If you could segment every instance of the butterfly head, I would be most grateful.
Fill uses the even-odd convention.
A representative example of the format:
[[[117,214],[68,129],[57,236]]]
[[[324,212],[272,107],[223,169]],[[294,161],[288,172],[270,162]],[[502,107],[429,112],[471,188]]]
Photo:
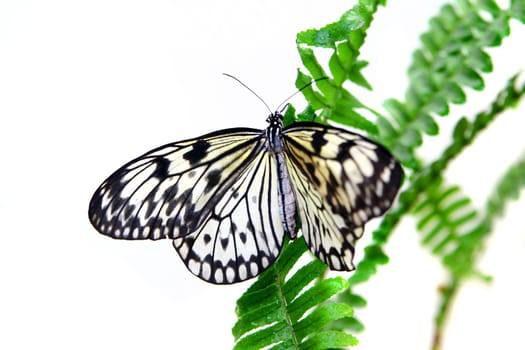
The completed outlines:
[[[269,124],[270,127],[273,127],[282,128],[283,124],[283,115],[278,111],[275,112],[271,114],[270,114],[266,120]]]

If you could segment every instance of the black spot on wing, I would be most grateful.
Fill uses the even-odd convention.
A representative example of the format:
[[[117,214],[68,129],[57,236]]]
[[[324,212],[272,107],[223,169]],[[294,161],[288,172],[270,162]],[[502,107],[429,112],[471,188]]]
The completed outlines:
[[[204,193],[207,193],[212,189],[220,182],[221,178],[221,172],[218,170],[212,170],[207,174],[206,178],[207,182],[205,190],[204,188]]]
[[[309,163],[304,164],[306,170],[309,175],[310,180],[313,181],[316,186],[320,186],[321,185],[320,181],[317,177],[316,175],[316,171],[315,167],[312,163],[308,162]]]
[[[159,157],[154,160],[154,163],[156,166],[154,173],[151,175],[159,179],[164,179],[168,177],[168,173],[170,161],[165,158]]]
[[[321,149],[327,142],[327,141],[324,137],[324,132],[322,131],[317,131],[313,133],[312,138],[312,146],[314,149],[316,153],[320,153]]]
[[[109,207],[109,211],[110,213],[114,213],[118,211],[125,205],[125,200],[118,194],[111,194],[113,195],[111,203]],[[102,201],[102,198],[100,198],[100,201]]]
[[[193,144],[190,150],[183,155],[184,159],[189,161],[192,165],[198,162],[205,157],[207,153],[207,149],[208,149],[210,145],[208,141],[204,140],[199,140]]]
[[[167,189],[166,193],[168,193],[167,200],[166,215],[171,216],[176,206],[180,204],[180,198],[183,198],[188,196],[188,195],[192,193],[188,190],[184,191],[180,196],[176,196],[180,194],[178,193],[179,189],[177,184],[174,184]]]
[[[247,237],[245,233],[243,232],[242,231],[239,235],[239,237],[242,243],[245,244],[247,240]]]
[[[221,246],[223,250],[226,250],[228,246],[229,242],[229,238],[221,238],[220,241]]]
[[[336,157],[337,160],[341,162],[349,158],[350,150],[356,144],[352,141],[348,141],[341,144],[340,144],[338,153]]]
[[[248,221],[247,225],[247,229],[250,231],[248,232],[255,233],[255,228],[251,220],[249,221]]]
[[[135,205],[131,204],[130,204],[124,208],[123,218],[124,220],[128,220],[134,212],[136,208]]]

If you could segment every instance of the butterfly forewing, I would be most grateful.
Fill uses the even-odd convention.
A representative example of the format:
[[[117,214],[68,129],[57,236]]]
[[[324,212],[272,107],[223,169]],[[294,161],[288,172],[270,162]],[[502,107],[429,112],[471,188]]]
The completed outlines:
[[[151,151],[121,167],[102,184],[92,197],[89,208],[89,219],[98,231],[111,237],[125,239],[154,239],[183,237],[197,230],[209,216],[215,205],[232,184],[236,174],[240,174],[250,165],[251,159],[257,155],[263,142],[260,130],[239,128],[219,131],[196,139],[169,144]]]
[[[361,136],[342,129],[313,123],[298,123],[284,130],[285,156],[291,179],[296,193],[298,212],[301,223],[302,232],[311,251],[334,270],[350,270],[354,268],[352,261],[355,241],[362,235],[364,226],[369,219],[381,215],[390,207],[400,185],[402,177],[402,171],[396,160],[381,146]]]

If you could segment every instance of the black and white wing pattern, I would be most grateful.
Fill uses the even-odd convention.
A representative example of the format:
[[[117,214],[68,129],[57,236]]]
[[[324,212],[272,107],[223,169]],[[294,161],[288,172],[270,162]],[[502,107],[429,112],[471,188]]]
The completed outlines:
[[[223,130],[190,140],[173,143],[155,149],[126,164],[105,180],[92,197],[89,208],[89,218],[94,227],[103,234],[120,239],[174,239],[174,245],[190,271],[202,279],[214,283],[232,283],[254,277],[273,262],[280,252],[284,237],[284,230],[278,211],[273,210],[278,206],[277,189],[277,176],[261,130],[237,128]]]
[[[250,161],[246,169],[241,173],[235,174],[235,180],[230,188],[223,194],[206,221],[194,232],[187,236],[175,239],[173,245],[191,272],[207,281],[218,284],[239,282],[256,276],[270,265],[278,256],[282,247],[285,231],[278,208],[277,173],[270,152],[260,150]]]
[[[364,225],[369,219],[382,215],[391,205],[400,186],[403,174],[399,163],[381,146],[357,134],[339,128],[312,123],[304,122],[295,124],[283,131],[284,153],[291,181],[294,186],[302,232],[310,250],[333,270],[353,270],[354,266],[352,262],[355,242],[363,233]]]
[[[173,143],[157,148],[126,164],[105,180],[92,197],[89,208],[89,220],[98,231],[113,238],[126,239],[172,239],[175,248],[190,271],[205,281],[218,284],[230,284],[257,276],[277,258],[281,250],[286,231],[292,239],[296,236],[295,221],[299,218],[303,235],[311,251],[333,270],[353,270],[354,243],[362,235],[365,223],[371,218],[381,215],[390,207],[401,184],[402,172],[400,165],[383,147],[359,135],[339,128],[312,123],[298,123],[283,130],[281,113],[275,113],[268,116],[269,127],[265,130],[239,128],[222,130],[194,139]]]

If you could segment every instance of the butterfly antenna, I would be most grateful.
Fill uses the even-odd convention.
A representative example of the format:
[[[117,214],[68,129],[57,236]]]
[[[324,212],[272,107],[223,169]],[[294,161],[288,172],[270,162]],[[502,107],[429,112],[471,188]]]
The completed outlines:
[[[265,101],[256,93],[244,83],[234,76],[226,73],[222,73],[222,74],[235,80],[243,86],[259,99],[266,107],[270,112],[272,114],[273,112],[269,107]]]
[[[311,81],[296,91],[288,97],[281,103],[278,106],[276,110],[279,110],[280,107],[284,105],[284,106],[281,111],[282,112],[288,105],[287,101],[288,101],[296,95],[305,89],[317,82],[320,81],[328,79],[328,77],[322,77]]]

